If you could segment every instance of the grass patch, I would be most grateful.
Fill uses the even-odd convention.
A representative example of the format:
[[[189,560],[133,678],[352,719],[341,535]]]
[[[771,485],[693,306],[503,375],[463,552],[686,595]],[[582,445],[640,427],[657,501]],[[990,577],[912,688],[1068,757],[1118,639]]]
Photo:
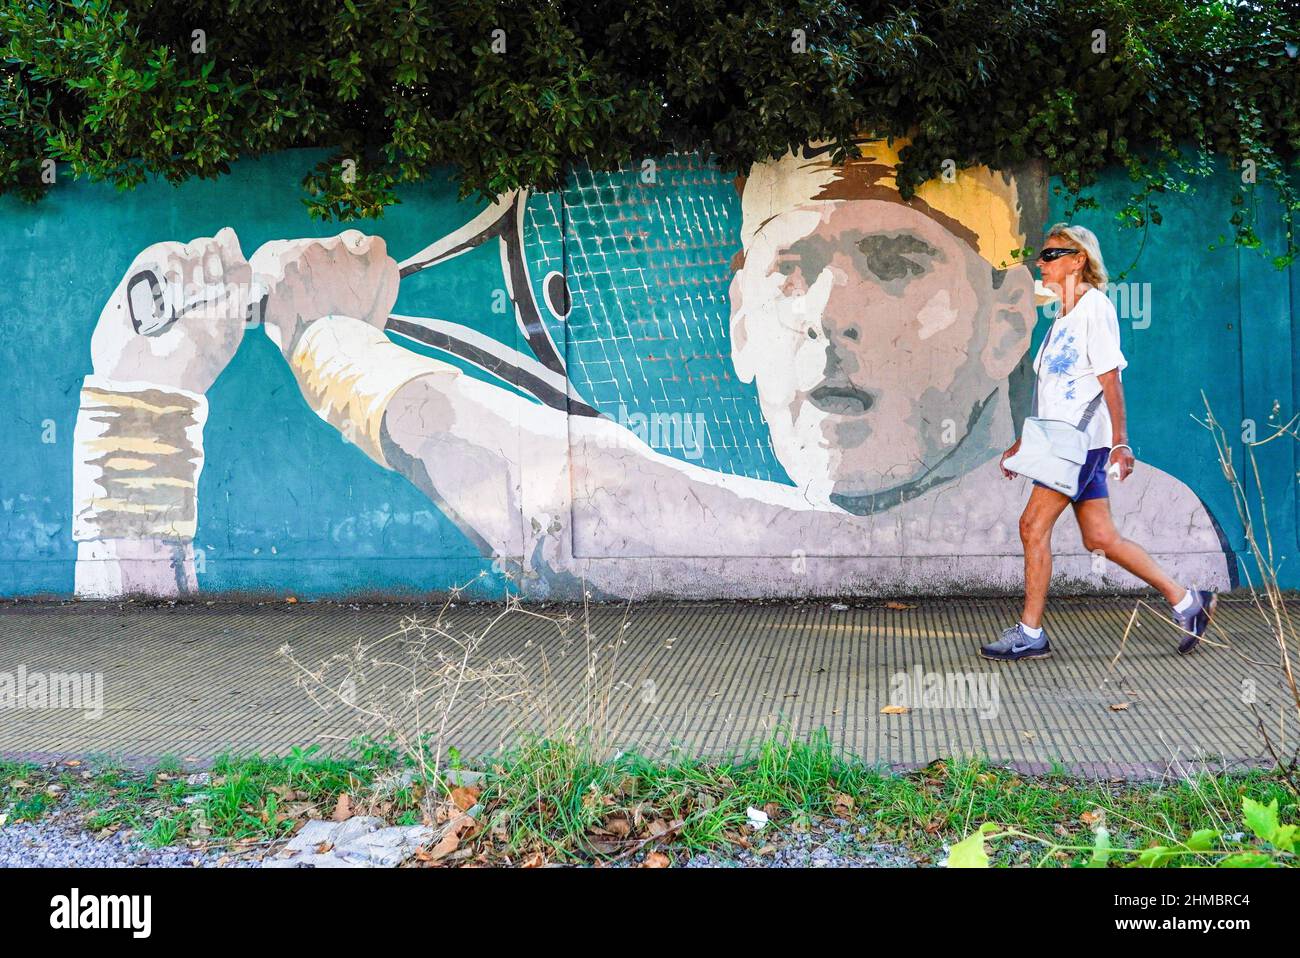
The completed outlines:
[[[602,759],[587,737],[524,739],[515,747],[477,762],[454,762],[483,774],[476,784],[451,798],[475,812],[475,826],[449,861],[511,864],[546,861],[584,863],[629,857],[654,849],[675,855],[765,845],[827,823],[865,845],[883,844],[922,864],[940,862],[951,846],[987,821],[1061,845],[1089,845],[1100,814],[1116,847],[1144,848],[1170,844],[1200,829],[1213,829],[1248,846],[1253,839],[1240,820],[1243,797],[1265,805],[1277,800],[1284,821],[1297,819],[1296,799],[1276,773],[1203,774],[1163,783],[1085,782],[1059,774],[1029,778],[979,760],[940,761],[915,772],[896,774],[836,752],[824,730],[801,739],[782,728],[734,761],[707,761],[679,753],[659,762],[630,752]],[[388,746],[357,742],[348,758],[325,757],[308,748],[284,757],[224,756],[206,773],[188,775],[173,762],[139,773],[107,766],[96,769],[0,764],[8,821],[31,820],[65,797],[91,830],[109,833],[128,827],[149,845],[220,844],[240,849],[276,843],[309,819],[372,813],[394,824],[432,823],[419,772]],[[1085,851],[1048,854],[1032,841],[1001,841],[990,846],[992,865],[1086,865]],[[768,817],[766,829],[754,830],[751,809]],[[47,797],[44,786],[57,780],[67,791]]]
[[[1295,801],[1277,775],[1261,772],[1232,776],[1207,773],[1165,784],[1090,782],[1059,775],[1029,778],[979,760],[942,761],[915,772],[896,774],[835,753],[824,731],[803,740],[779,731],[735,763],[712,763],[683,757],[661,763],[626,754],[604,763],[593,761],[579,743],[530,742],[491,761],[482,796],[486,839],[508,856],[540,852],[550,859],[577,860],[598,856],[657,831],[670,831],[674,847],[700,852],[728,845],[752,846],[763,841],[749,826],[749,808],[764,811],[778,831],[801,831],[820,819],[839,819],[872,842],[903,846],[920,862],[937,862],[978,824],[991,821],[1033,834],[1089,844],[1099,810],[1103,811],[1116,845],[1159,845],[1201,828],[1239,831],[1241,799],[1245,796],[1265,804],[1275,799],[1294,816]],[[994,864],[1036,864],[1035,850],[1011,842],[995,850]],[[1084,864],[1087,854],[1055,856],[1049,864]]]
[[[0,761],[0,823],[30,821],[39,819],[58,803],[57,793],[51,794],[48,790],[52,782],[50,775],[41,766],[27,762]]]

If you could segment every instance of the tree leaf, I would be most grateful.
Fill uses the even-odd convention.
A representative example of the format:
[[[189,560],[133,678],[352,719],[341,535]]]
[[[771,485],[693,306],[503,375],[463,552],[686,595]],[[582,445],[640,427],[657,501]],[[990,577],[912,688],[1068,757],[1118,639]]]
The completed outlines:
[[[1272,844],[1279,825],[1278,802],[1276,798],[1266,806],[1248,797],[1243,797],[1243,814],[1245,823],[1259,840]]]
[[[985,836],[996,832],[997,826],[992,823],[983,823],[977,830],[961,841],[953,845],[950,851],[947,863],[948,868],[987,868],[990,863],[984,845]]]

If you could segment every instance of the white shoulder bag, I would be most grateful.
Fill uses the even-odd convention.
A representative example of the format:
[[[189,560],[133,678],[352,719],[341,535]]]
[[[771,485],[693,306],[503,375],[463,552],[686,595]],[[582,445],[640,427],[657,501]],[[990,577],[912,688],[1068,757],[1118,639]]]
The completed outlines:
[[[1059,491],[1073,499],[1077,495],[1081,468],[1086,462],[1089,449],[1087,429],[1103,398],[1103,394],[1099,392],[1088,405],[1081,420],[1077,425],[1065,421],[1037,418],[1038,382],[1034,381],[1034,414],[1024,421],[1018,452],[1004,461],[1003,466],[1010,471],[1030,478]]]

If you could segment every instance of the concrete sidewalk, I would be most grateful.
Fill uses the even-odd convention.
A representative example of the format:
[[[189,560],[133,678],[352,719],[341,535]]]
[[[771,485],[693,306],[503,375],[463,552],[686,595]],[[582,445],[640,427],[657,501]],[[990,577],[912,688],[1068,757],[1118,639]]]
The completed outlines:
[[[1259,712],[1275,721],[1284,698],[1275,670],[1245,661],[1276,662],[1277,646],[1247,599],[1224,599],[1209,638],[1232,647],[1206,645],[1187,658],[1175,654],[1177,634],[1166,617],[1143,611],[1116,667],[1111,667],[1135,600],[1058,598],[1048,610],[1054,657],[1012,664],[983,661],[976,649],[1019,613],[1013,599],[932,599],[904,603],[660,604],[590,608],[590,631],[598,648],[623,635],[617,654],[601,653],[596,681],[618,680],[609,697],[622,745],[659,755],[675,745],[710,755],[733,754],[786,718],[801,735],[825,725],[834,743],[873,762],[904,766],[956,755],[982,755],[1036,772],[1056,761],[1082,774],[1127,778],[1159,774],[1176,761],[1249,766],[1267,757],[1242,691],[1252,682]],[[433,619],[438,606],[319,604],[218,604],[18,603],[0,607],[0,673],[103,673],[104,715],[96,720],[75,709],[0,708],[0,750],[10,757],[105,753],[134,763],[165,755],[201,762],[225,750],[280,753],[316,742],[334,748],[357,732],[343,710],[324,711],[295,685],[282,645],[310,666],[365,639],[386,636],[409,614]],[[514,610],[498,621],[479,650],[486,657],[514,656],[553,703],[583,703],[588,672],[587,635],[579,623],[564,639],[548,621]],[[970,708],[913,707],[905,714],[881,714],[898,692],[902,672],[913,689],[929,674],[969,673],[988,695]],[[513,739],[513,713],[495,705],[458,710],[447,741],[471,756]],[[449,613],[454,629],[478,634],[502,607],[462,604]],[[550,606],[546,615],[584,612]]]

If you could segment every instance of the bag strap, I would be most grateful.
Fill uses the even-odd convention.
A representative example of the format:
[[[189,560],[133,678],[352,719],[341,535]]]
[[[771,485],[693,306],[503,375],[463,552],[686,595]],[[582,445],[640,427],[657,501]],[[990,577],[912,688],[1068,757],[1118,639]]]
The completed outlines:
[[[1040,365],[1043,355],[1050,344],[1055,332],[1055,328],[1060,317],[1059,313],[1054,318],[1044,339],[1041,343],[1032,366],[1034,374],[1034,382],[1030,418],[1038,418],[1038,396],[1041,373],[1040,372]]]
[[[1077,427],[1082,432],[1086,432],[1088,425],[1094,416],[1099,407],[1104,394],[1100,391],[1090,402],[1086,408],[1085,412]]]

